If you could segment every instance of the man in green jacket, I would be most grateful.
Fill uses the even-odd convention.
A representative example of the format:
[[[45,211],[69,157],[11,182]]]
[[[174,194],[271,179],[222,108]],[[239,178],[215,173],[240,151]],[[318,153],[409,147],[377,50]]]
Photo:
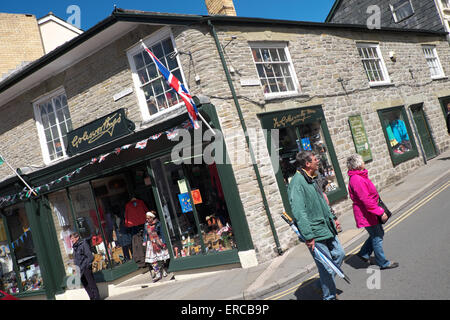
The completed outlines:
[[[315,261],[318,268],[322,290],[324,300],[336,300],[336,287],[334,279],[335,273],[319,259],[315,255],[313,250],[315,246],[319,247],[330,256],[338,266],[341,266],[345,254],[337,236],[337,231],[336,227],[340,225],[339,222],[332,213],[317,183],[317,173],[319,161],[313,153],[309,151],[302,151],[296,155],[297,164],[299,168],[289,184],[288,193],[293,215],[300,231],[306,240],[306,245],[309,249]]]

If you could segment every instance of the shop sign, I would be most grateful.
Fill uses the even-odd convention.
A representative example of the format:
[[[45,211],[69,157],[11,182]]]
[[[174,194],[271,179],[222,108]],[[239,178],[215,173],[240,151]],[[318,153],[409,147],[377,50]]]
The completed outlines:
[[[353,139],[355,146],[356,152],[362,156],[364,161],[368,161],[372,160],[372,156],[367,136],[363,123],[361,115],[349,116],[349,123]]]
[[[263,128],[268,129],[280,129],[293,126],[297,126],[302,124],[307,123],[318,121],[323,118],[323,113],[320,106],[311,106],[311,107],[292,109],[284,111],[270,112],[257,115],[261,118]]]
[[[72,131],[67,134],[68,141],[67,154],[70,156],[83,152],[121,137],[134,131],[135,125],[133,122],[126,118],[125,109],[120,109],[116,111],[79,128]]]

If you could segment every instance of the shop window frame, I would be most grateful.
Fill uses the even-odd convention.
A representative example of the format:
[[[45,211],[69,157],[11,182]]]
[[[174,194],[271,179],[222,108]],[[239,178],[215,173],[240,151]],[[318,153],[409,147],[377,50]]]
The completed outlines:
[[[39,265],[44,282],[42,289],[31,291],[24,291],[21,281],[18,281],[18,285],[19,293],[11,293],[12,296],[19,298],[24,298],[29,297],[46,295],[47,293],[47,298],[51,298],[51,294],[49,295],[48,287],[50,286],[49,281],[49,276],[43,260],[41,255],[40,248],[39,237],[36,232],[30,231],[32,232],[33,242],[35,249],[36,256],[39,262]],[[2,220],[4,228],[6,233],[8,246],[11,248],[11,244],[12,242],[10,230],[7,224],[7,220],[5,216],[2,211],[8,207],[4,207],[0,209],[0,217]],[[34,224],[34,219],[30,219],[29,210],[30,201],[24,202],[17,202],[11,205],[17,205],[23,203],[25,208],[26,215],[30,225],[30,230],[34,230],[35,222]],[[13,270],[15,273],[17,279],[21,279],[19,268],[17,263],[17,259],[15,254],[15,250],[11,250],[10,254],[13,261]]]
[[[400,106],[396,106],[377,110],[377,112],[385,139],[387,148],[391,158],[391,161],[394,167],[398,166],[398,165],[407,161],[415,158],[419,156],[417,145],[415,141],[415,137],[412,130],[410,123],[410,119],[409,119],[404,105]],[[394,111],[398,111],[399,109],[401,114],[407,130],[408,136],[409,136],[412,148],[410,151],[400,155],[395,155],[391,147],[388,135],[384,127],[385,116],[382,114]]]
[[[292,126],[294,128],[304,124],[320,121],[321,128],[324,135],[326,145],[335,174],[338,186],[338,188],[328,193],[327,195],[330,205],[340,200],[344,199],[347,195],[347,190],[332,141],[324,114],[322,105],[313,106],[272,112],[260,114],[257,115],[260,120],[262,128],[268,130],[266,144],[270,153],[272,141],[271,130],[275,129],[273,125],[273,117],[278,115],[280,116],[290,114],[295,114],[309,109],[314,111],[314,115],[307,119]],[[292,216],[292,211],[288,197],[286,184],[285,185],[281,169],[275,172],[275,176],[280,194],[286,211]]]
[[[449,102],[450,104],[450,94],[449,96],[439,97],[438,99],[441,107],[442,113],[443,111],[444,123],[444,127],[446,128],[445,122],[446,120],[447,112],[447,108],[446,106]]]
[[[174,259],[170,262],[169,271],[189,270],[228,264],[236,264],[240,263],[238,251],[254,250],[253,244],[245,214],[232,167],[231,167],[225,144],[224,153],[225,160],[223,164],[217,164],[218,173],[223,188],[227,190],[225,197],[226,203],[230,211],[230,217],[238,249],[234,249],[202,256],[193,256]],[[50,169],[45,170],[29,175],[32,185],[41,185],[53,178],[74,170],[87,160],[99,154],[132,142],[169,129],[188,119],[187,114],[183,114],[156,125],[150,130],[133,136],[128,136],[100,147],[95,153],[92,151],[81,156],[73,157],[69,165],[63,162]],[[42,196],[61,190],[66,190],[70,187],[85,183],[111,173],[121,171],[140,163],[145,163],[150,171],[149,161],[170,153],[173,148],[169,147],[151,154],[87,175],[80,179],[74,179],[67,183],[56,186],[49,191],[42,190]],[[129,261],[124,264],[103,270],[94,274],[95,279],[99,282],[112,281],[139,269],[135,262]],[[198,99],[194,97],[195,102],[199,107],[199,111],[215,129],[222,130],[214,105],[208,104],[201,105]],[[67,276],[66,275],[60,287],[65,289]],[[164,236],[168,239],[168,233],[163,223]],[[55,246],[61,255],[57,242]],[[155,196],[157,207],[160,203]],[[158,207],[158,212],[163,213],[162,209]],[[72,201],[69,197],[69,202],[72,207]],[[74,208],[70,208],[72,213]]]

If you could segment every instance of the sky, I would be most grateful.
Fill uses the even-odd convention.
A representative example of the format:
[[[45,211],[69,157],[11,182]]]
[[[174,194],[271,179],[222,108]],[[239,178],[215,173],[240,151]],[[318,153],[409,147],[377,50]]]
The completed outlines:
[[[115,4],[118,8],[148,11],[187,14],[192,14],[207,15],[207,10],[204,0],[160,0],[156,1],[150,0],[24,0],[20,1],[0,0],[0,12],[7,13],[16,13],[31,14],[35,15],[38,19],[52,12],[60,18],[73,24],[79,24],[80,29],[87,30],[111,14]],[[323,22],[328,14],[335,0],[234,0],[237,15],[243,17],[253,17],[274,19]],[[75,16],[77,8],[72,6],[78,6],[80,15]],[[81,19],[76,20],[77,16]]]

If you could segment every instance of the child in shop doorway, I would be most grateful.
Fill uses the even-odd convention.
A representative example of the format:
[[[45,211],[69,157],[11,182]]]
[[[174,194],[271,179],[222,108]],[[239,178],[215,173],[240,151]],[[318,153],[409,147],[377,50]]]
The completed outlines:
[[[150,264],[155,273],[155,277],[153,278],[153,282],[157,282],[163,277],[167,277],[167,272],[165,264],[165,261],[170,258],[167,247],[158,234],[157,230],[158,222],[155,211],[151,211],[146,213],[146,221],[144,227],[144,232],[143,245],[146,246],[145,262]]]

